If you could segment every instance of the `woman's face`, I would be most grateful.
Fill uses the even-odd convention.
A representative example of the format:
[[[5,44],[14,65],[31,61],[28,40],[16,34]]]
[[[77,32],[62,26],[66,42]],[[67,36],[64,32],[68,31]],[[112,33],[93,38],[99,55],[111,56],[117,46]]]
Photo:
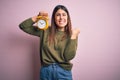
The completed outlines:
[[[67,13],[63,10],[61,9],[59,9],[55,14],[55,22],[58,27],[58,29],[62,30],[63,32],[66,25],[67,25],[68,17]]]

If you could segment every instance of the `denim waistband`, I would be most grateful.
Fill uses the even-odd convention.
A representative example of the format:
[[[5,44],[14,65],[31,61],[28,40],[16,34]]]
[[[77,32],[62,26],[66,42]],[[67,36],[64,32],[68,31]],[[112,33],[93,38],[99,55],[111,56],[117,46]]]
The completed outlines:
[[[56,67],[59,66],[58,63],[53,63],[48,66]]]
[[[43,67],[54,66],[58,66],[60,64],[56,63],[52,63],[50,64],[42,64]]]

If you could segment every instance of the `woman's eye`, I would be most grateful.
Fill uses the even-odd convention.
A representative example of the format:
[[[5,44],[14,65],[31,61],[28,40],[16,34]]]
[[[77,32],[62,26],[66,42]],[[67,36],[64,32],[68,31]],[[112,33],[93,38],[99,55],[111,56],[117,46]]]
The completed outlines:
[[[60,16],[60,14],[56,14],[56,16]]]
[[[56,14],[56,16],[67,16],[67,14],[66,13],[58,14],[60,13]]]
[[[66,14],[63,14],[63,16],[66,16]]]

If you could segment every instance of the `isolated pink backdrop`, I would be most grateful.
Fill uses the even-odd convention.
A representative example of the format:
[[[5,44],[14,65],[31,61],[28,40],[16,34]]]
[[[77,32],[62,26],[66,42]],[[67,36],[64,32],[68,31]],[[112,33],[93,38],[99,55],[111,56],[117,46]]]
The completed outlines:
[[[48,12],[50,17],[51,17],[52,11],[55,6],[59,4],[61,4],[65,5],[68,9],[70,13],[72,21],[73,28],[77,28],[76,27],[80,28],[81,32],[79,36],[78,45],[77,55],[76,56],[72,61],[74,65],[72,70],[73,74],[73,79],[76,80],[120,80],[120,0],[0,0],[0,80],[38,80],[39,76],[39,69],[40,65],[39,56],[39,38],[25,33],[19,29],[18,25],[24,20],[28,18],[38,14],[39,11],[46,11]]]

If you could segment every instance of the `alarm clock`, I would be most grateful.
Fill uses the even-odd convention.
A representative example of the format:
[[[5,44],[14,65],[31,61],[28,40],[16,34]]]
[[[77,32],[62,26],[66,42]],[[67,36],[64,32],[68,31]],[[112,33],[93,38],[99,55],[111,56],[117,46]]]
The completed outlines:
[[[46,16],[38,16],[37,19],[37,25],[38,29],[45,30],[48,28],[48,17]]]

